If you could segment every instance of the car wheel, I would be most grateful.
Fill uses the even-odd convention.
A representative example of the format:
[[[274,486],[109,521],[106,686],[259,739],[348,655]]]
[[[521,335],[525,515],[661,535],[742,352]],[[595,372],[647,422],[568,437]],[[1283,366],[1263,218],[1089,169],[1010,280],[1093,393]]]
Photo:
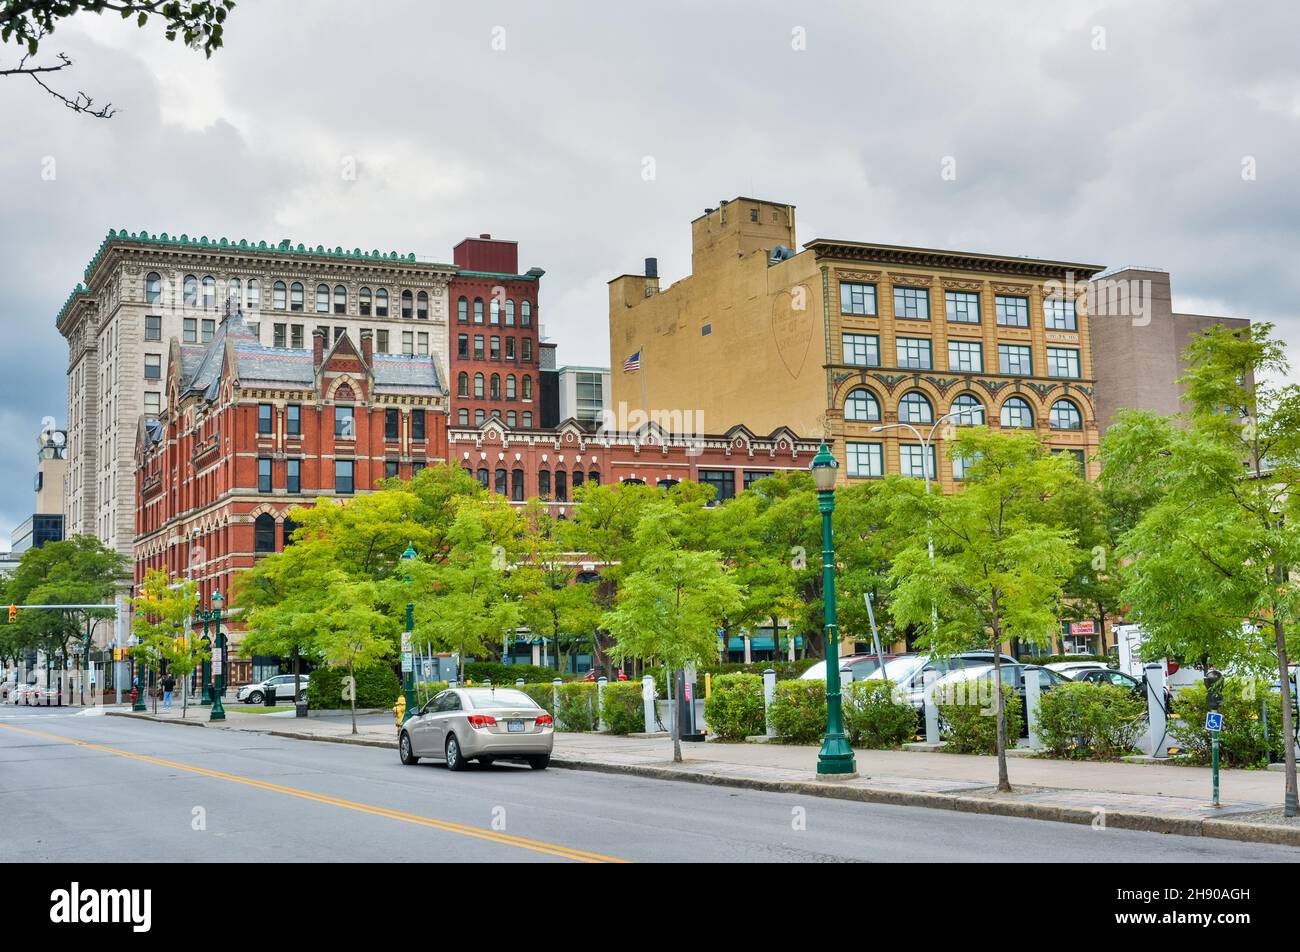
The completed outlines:
[[[549,765],[551,758],[549,754],[535,755],[527,757],[527,761],[530,767],[535,770],[545,770]]]
[[[261,704],[265,698],[261,692],[251,692],[245,700],[245,703],[252,704]]]
[[[409,733],[403,730],[399,740],[399,754],[402,765],[415,765],[419,763],[420,758],[414,755]]]
[[[445,747],[445,758],[447,769],[454,771],[461,771],[466,769],[467,765],[455,734],[448,737]]]

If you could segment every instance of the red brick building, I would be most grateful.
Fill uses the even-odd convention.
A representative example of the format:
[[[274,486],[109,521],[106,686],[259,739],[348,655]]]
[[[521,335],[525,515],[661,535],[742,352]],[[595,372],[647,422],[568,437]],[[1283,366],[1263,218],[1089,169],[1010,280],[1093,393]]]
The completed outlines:
[[[463,427],[479,426],[495,416],[512,428],[530,429],[541,426],[538,292],[543,270],[535,267],[522,274],[518,273],[518,243],[494,238],[487,234],[465,239],[453,249],[453,261],[458,270],[449,283],[449,383],[451,390],[451,424]]]
[[[188,345],[171,340],[167,369],[167,409],[157,419],[143,418],[136,443],[136,489],[135,582],[152,568],[195,579],[205,605],[214,590],[229,591],[233,576],[263,555],[283,549],[293,527],[286,517],[290,508],[324,497],[346,499],[389,475],[408,478],[423,466],[446,459],[447,393],[436,357],[374,354],[370,333],[363,330],[358,347],[346,334],[327,347],[325,333],[316,331],[309,351],[262,346],[237,312],[223,320],[210,344]]]

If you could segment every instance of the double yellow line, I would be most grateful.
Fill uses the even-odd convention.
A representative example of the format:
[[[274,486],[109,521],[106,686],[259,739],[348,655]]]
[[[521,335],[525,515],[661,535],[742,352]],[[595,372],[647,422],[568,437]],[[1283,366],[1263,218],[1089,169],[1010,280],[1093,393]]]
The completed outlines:
[[[103,745],[1,723],[0,729],[56,741],[137,761],[226,781],[353,811],[386,818],[540,853],[587,863],[623,863],[628,861],[604,855],[511,835],[502,832],[459,824],[336,797],[135,753]]]

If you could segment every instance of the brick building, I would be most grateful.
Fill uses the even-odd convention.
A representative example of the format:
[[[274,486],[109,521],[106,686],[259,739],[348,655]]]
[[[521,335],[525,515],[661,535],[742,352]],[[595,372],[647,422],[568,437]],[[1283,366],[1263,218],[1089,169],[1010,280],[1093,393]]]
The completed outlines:
[[[195,579],[205,605],[214,590],[229,591],[234,574],[255,564],[257,557],[283,549],[293,529],[287,511],[319,497],[345,499],[388,476],[409,477],[425,465],[446,460],[447,393],[436,357],[374,353],[372,332],[363,329],[358,346],[347,333],[329,343],[323,329],[313,333],[311,350],[263,346],[238,311],[222,320],[208,344],[190,345],[171,339],[166,369],[167,407],[156,417],[141,417],[136,444],[135,582],[139,583],[150,568]]]
[[[496,416],[508,426],[527,430],[542,425],[541,407],[538,293],[543,270],[535,267],[522,274],[518,273],[518,243],[484,236],[465,239],[454,248],[453,259],[457,270],[448,287],[450,336],[449,381],[452,385],[451,422],[460,427],[478,426]]]

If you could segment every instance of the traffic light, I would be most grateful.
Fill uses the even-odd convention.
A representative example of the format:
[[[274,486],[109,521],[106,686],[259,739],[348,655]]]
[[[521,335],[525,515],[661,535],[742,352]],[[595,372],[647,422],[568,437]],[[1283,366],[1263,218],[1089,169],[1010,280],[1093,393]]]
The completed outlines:
[[[18,606],[15,604],[10,604],[8,612],[8,619],[9,623],[14,623],[17,621],[18,611]]]

